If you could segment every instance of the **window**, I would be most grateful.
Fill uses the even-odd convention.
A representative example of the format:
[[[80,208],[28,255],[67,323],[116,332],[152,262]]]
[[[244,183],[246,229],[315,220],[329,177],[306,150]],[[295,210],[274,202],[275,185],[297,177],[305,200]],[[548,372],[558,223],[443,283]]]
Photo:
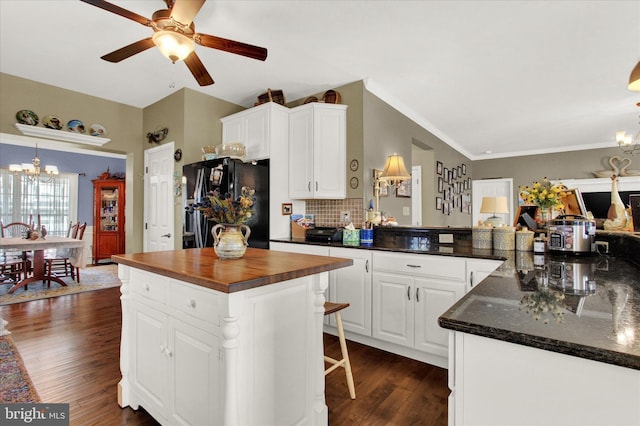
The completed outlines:
[[[0,169],[0,219],[3,224],[14,222],[34,223],[38,225],[38,216],[40,220],[40,224],[44,226],[50,235],[66,236],[70,221],[77,221],[78,184],[78,174],[60,173],[50,182],[42,182],[38,180],[32,180],[20,173],[15,174],[5,169]]]

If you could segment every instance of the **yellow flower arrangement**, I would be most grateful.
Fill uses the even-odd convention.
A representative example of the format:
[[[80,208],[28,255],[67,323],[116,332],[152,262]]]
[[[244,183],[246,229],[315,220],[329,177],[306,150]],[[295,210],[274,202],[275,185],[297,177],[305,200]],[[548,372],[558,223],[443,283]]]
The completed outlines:
[[[519,189],[520,198],[527,204],[534,204],[541,208],[546,209],[552,208],[557,209],[563,209],[564,207],[562,200],[567,194],[566,192],[567,188],[561,183],[553,184],[545,177],[540,181],[535,181],[532,186],[520,186]]]

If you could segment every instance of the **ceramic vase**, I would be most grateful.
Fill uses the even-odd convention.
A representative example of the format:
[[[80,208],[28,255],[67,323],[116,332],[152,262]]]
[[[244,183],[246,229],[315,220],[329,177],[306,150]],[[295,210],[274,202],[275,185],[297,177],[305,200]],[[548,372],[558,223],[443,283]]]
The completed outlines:
[[[249,226],[242,224],[217,224],[212,229],[212,235],[214,239],[214,251],[220,259],[239,259],[245,254],[249,236],[251,232]]]

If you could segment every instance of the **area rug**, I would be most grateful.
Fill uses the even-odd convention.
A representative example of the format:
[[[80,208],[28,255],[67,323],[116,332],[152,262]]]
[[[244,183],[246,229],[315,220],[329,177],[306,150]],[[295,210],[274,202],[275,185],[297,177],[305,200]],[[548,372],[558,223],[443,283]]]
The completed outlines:
[[[0,284],[0,306],[4,305],[60,296],[115,287],[119,287],[121,283],[117,275],[117,264],[110,264],[106,265],[94,266],[81,269],[80,280],[80,285],[69,277],[62,278],[67,285],[66,287],[54,282],[51,283],[51,289],[47,288],[46,284],[41,282],[30,283],[27,290],[22,287],[18,289],[12,294],[7,293],[11,286],[7,284]]]
[[[36,390],[26,370],[22,359],[13,341],[10,336],[0,336],[0,403],[39,403],[40,399]]]

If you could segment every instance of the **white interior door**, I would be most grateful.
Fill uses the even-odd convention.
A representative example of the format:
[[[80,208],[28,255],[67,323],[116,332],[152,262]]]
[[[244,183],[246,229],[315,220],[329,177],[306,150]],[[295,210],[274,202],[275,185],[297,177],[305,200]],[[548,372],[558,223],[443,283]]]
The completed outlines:
[[[153,251],[174,250],[174,224],[173,181],[174,165],[173,153],[175,144],[171,142],[160,146],[145,150],[144,159],[145,170],[144,179],[144,220],[145,226],[143,251],[148,252]]]
[[[513,178],[502,178],[497,179],[473,180],[472,183],[472,222],[473,226],[477,225],[479,220],[485,221],[489,217],[493,216],[493,213],[480,213],[480,208],[482,204],[482,198],[485,196],[503,196],[507,197],[507,203],[509,210],[509,214],[495,214],[502,218],[505,224],[511,226],[514,221],[514,210],[516,206],[514,202],[513,185]]]
[[[411,178],[411,190],[412,212],[412,226],[422,226],[422,166],[412,166]]]

